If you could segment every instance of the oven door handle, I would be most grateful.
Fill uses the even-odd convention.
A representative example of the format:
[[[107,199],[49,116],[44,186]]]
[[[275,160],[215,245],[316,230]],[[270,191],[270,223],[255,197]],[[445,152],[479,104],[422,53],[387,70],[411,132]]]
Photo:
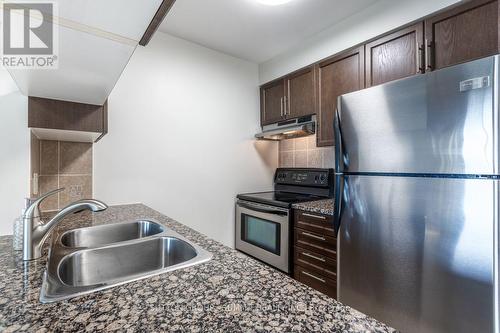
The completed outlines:
[[[265,213],[282,216],[287,216],[288,214],[288,212],[278,210],[270,209],[266,209],[261,207],[257,207],[252,205],[242,203],[238,203],[238,206],[252,210],[260,212]]]

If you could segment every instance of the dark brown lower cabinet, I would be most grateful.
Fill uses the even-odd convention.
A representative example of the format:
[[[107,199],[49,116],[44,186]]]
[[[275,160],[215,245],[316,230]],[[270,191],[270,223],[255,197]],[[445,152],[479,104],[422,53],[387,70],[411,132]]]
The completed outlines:
[[[294,273],[294,278],[299,281],[333,298],[337,298],[336,287],[336,281],[317,274],[311,271],[306,268],[299,266],[295,266]]]
[[[337,107],[337,98],[343,94],[359,90],[364,88],[365,79],[364,62],[364,46],[360,46],[323,61],[316,66],[317,96],[317,124],[318,128],[317,141],[317,146],[329,146],[334,145],[334,132],[333,128],[335,111]]]
[[[318,274],[334,280],[336,280],[336,266],[337,262],[334,256],[327,256],[296,246],[294,252],[294,263]]]
[[[332,216],[297,210],[294,214],[294,260],[293,275],[295,279],[331,297],[336,298],[337,265],[336,238],[332,228],[333,222]]]

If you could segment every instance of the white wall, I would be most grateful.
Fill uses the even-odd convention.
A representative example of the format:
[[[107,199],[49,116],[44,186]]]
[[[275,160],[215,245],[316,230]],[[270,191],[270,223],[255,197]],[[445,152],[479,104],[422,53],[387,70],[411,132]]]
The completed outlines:
[[[0,67],[0,235],[12,234],[14,219],[21,215],[21,211],[24,206],[24,198],[29,195],[29,131],[27,125],[27,97],[20,94],[17,87],[6,70]]]
[[[259,127],[258,66],[165,34],[157,32],[148,47],[137,49],[109,99],[109,134],[95,146],[94,159],[94,169],[95,197],[111,204],[134,202],[142,202],[175,219],[219,241],[231,246],[234,242],[234,210],[235,194],[242,192],[272,189],[272,174],[277,164],[277,144],[252,140]]]
[[[430,14],[436,11],[460,1],[456,0],[380,0],[373,5],[312,37],[284,53],[259,65],[259,75],[260,83],[264,83],[337,53],[358,44]]]

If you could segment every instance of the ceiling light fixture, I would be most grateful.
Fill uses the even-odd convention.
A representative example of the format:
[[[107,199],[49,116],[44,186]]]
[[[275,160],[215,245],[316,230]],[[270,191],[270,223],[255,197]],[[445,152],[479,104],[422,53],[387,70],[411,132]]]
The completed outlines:
[[[292,0],[257,0],[257,2],[258,2],[265,5],[273,6],[285,4],[291,1]]]

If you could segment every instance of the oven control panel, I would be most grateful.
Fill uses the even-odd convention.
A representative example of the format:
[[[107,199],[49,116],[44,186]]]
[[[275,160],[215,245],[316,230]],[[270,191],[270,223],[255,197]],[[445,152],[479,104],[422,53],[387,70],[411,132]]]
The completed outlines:
[[[275,175],[275,184],[286,185],[314,186],[319,186],[321,187],[329,185],[332,177],[333,177],[333,169],[310,169],[288,168],[278,168]]]

